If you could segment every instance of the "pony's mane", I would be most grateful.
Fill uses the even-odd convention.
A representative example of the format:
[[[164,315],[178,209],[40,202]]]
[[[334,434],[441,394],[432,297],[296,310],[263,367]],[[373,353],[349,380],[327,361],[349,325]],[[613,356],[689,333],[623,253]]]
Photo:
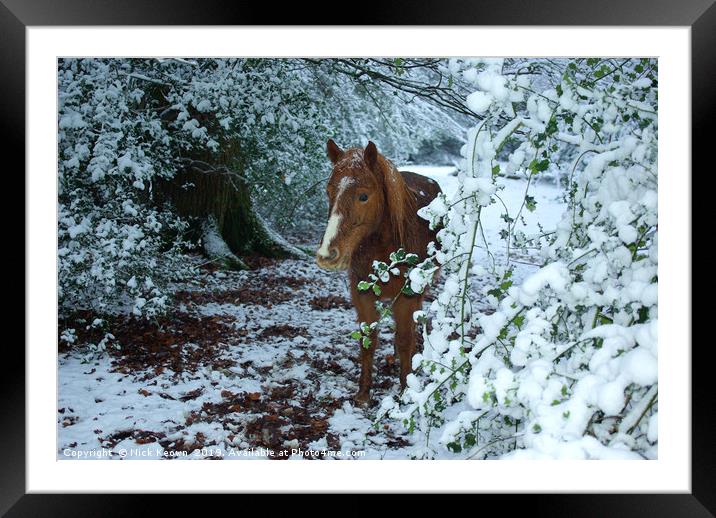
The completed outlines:
[[[416,218],[417,209],[415,196],[409,189],[403,177],[393,163],[379,153],[377,163],[378,168],[381,169],[384,188],[391,224],[396,242],[408,252],[415,252],[415,230],[410,228],[411,224]]]

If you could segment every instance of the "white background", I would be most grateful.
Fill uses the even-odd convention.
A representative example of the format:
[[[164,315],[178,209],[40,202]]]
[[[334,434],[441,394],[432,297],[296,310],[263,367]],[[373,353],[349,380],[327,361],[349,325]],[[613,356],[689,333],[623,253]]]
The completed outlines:
[[[64,28],[31,27],[27,29],[27,253],[29,272],[27,279],[27,492],[214,491],[441,491],[690,492],[690,356],[690,182],[690,29],[686,27],[654,28],[242,28]],[[56,58],[63,56],[262,56],[266,57],[313,56],[614,56],[659,57],[659,270],[659,460],[645,461],[420,461],[300,462],[105,461],[56,460],[57,340],[56,282],[57,122]]]

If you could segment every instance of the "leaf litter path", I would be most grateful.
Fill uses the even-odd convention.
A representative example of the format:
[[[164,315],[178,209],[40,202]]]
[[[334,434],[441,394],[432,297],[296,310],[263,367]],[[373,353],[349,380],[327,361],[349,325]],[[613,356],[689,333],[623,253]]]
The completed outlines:
[[[58,458],[115,458],[138,459],[171,458],[354,458],[409,458],[413,446],[399,424],[387,422],[373,426],[374,409],[354,408],[351,397],[357,391],[359,345],[347,335],[357,328],[344,273],[324,272],[308,261],[263,261],[257,270],[236,272],[206,271],[191,283],[175,286],[176,310],[172,315],[150,323],[123,318],[110,323],[120,349],[109,348],[106,355],[88,360],[75,352],[59,354]],[[376,401],[398,393],[397,368],[393,355],[392,332],[384,330],[376,357],[373,394]]]

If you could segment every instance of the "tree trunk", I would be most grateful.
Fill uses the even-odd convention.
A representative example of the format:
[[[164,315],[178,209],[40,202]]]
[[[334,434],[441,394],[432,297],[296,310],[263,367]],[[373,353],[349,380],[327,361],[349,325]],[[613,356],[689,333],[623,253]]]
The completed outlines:
[[[217,263],[224,268],[235,269],[246,269],[247,265],[232,252],[221,235],[214,215],[210,215],[202,222],[201,229],[201,237],[204,253],[210,260]]]
[[[281,236],[273,230],[259,213],[253,209],[248,189],[240,178],[239,181],[244,187],[234,194],[233,204],[225,211],[221,232],[229,248],[235,253],[241,255],[247,255],[258,254],[266,257],[281,258],[306,258],[306,254],[289,243]]]
[[[233,268],[241,268],[246,266],[237,256],[258,255],[275,258],[308,258],[304,252],[288,243],[268,225],[252,206],[249,188],[245,180],[237,170],[241,171],[237,144],[217,156],[206,153],[198,158],[185,159],[185,168],[181,170],[170,180],[162,182],[159,188],[171,201],[179,214],[195,220],[197,224],[193,230],[195,237],[201,238],[205,254],[211,259],[215,259]]]

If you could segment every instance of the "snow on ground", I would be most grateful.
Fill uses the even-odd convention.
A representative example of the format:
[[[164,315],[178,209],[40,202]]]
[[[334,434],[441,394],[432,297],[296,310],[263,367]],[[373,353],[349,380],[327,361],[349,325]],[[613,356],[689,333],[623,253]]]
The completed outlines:
[[[120,349],[111,348],[105,356],[89,359],[74,351],[59,353],[58,459],[188,459],[197,458],[252,459],[269,458],[388,459],[410,458],[415,450],[415,436],[408,436],[400,423],[373,421],[377,406],[365,410],[351,405],[359,374],[358,344],[348,336],[356,327],[345,274],[321,271],[312,261],[261,261],[256,270],[235,272],[205,270],[196,280],[175,287],[176,312],[151,324],[128,319],[113,321]],[[384,329],[376,355],[373,396],[375,401],[398,393],[398,366],[393,355],[392,334]],[[548,184],[535,184],[532,193],[538,205],[534,213],[525,212],[528,232],[537,232],[537,218],[546,231],[555,226],[562,209],[558,189]],[[449,167],[407,166],[409,170],[435,178],[447,194],[454,193],[458,184]],[[501,207],[491,206],[483,214],[488,243],[499,243],[499,233],[504,224]],[[505,180],[506,189],[500,194],[512,215],[522,202],[526,181]],[[499,258],[506,253],[493,244],[491,251]],[[472,289],[481,290],[485,281],[477,280]],[[451,459],[452,454],[442,448],[440,456]],[[534,267],[524,264],[518,267],[529,273]],[[481,243],[482,260],[489,260]]]
[[[517,220],[513,231],[523,231],[527,237],[554,230],[559,222],[565,207],[562,197],[563,191],[551,181],[532,181],[529,187],[525,179],[504,178],[497,182],[506,188],[496,193],[504,204],[496,203],[484,208],[481,214],[481,219],[485,233],[485,240],[478,239],[475,257],[477,262],[489,270],[493,260],[488,253],[488,248],[498,264],[504,263],[507,252],[504,242],[499,234],[507,225],[502,216],[507,211],[510,217]],[[399,167],[400,170],[410,171],[427,176],[437,181],[449,200],[453,200],[459,187],[456,168],[452,166],[435,166],[407,165]],[[511,256],[515,269],[513,277],[516,283],[534,271],[541,264],[533,253],[532,256]],[[535,202],[535,210],[530,212],[526,206],[520,210],[527,189],[528,195],[533,197]],[[517,218],[518,212],[522,218]]]

